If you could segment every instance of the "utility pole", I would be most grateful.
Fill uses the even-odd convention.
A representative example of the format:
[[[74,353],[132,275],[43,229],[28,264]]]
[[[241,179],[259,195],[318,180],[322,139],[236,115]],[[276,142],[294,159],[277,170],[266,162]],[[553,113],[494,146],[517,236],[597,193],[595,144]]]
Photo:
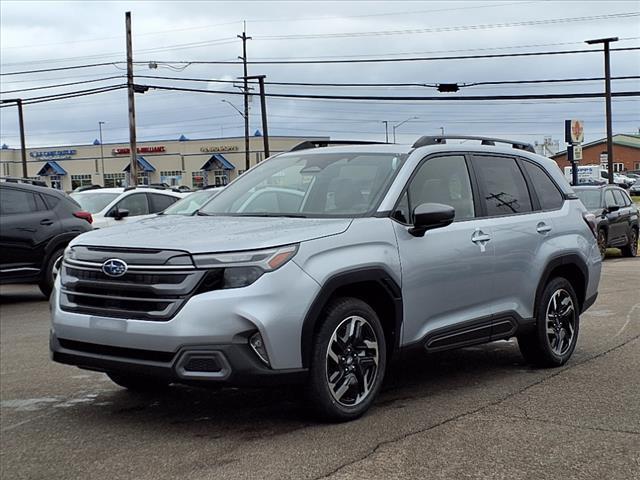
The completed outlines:
[[[604,44],[605,87],[606,111],[607,152],[608,180],[610,184],[614,184],[613,165],[614,161],[613,152],[613,146],[611,94],[610,56],[610,43],[618,41],[618,37],[609,37],[600,39],[588,40],[584,42],[591,45],[596,44]]]
[[[16,99],[10,99],[0,100],[0,104],[16,103],[18,109],[18,117],[20,134],[21,150],[21,155],[23,175],[24,179],[28,177],[27,168],[26,152],[25,137],[24,126],[23,109],[22,98]]]
[[[243,48],[243,55],[239,58],[243,61],[244,81],[244,100],[245,144],[245,169],[249,171],[250,165],[249,138],[249,116],[248,93],[248,78],[247,80],[248,73],[247,64],[246,41],[252,38],[246,36],[246,23],[245,21],[242,35],[236,36],[242,40]]]
[[[101,156],[101,162],[102,174],[103,186],[105,186],[105,174],[104,157],[103,146],[102,125],[106,123],[103,121],[98,121],[99,129],[100,152]]]
[[[388,126],[388,124],[389,122],[385,120],[381,122],[385,125],[385,143],[389,143]]]
[[[131,12],[125,12],[126,24],[126,40],[127,62],[127,80],[128,100],[129,122],[130,146],[130,152],[131,156],[130,163],[130,182],[129,186],[137,186],[138,177],[137,172],[137,149],[136,134],[135,111],[134,89],[133,70],[132,34],[131,29]]]
[[[245,82],[250,79],[257,79],[259,83],[259,88],[261,107],[264,151],[265,159],[270,156],[269,139],[267,119],[266,102],[266,97],[265,93],[264,80],[266,77],[266,75],[256,75],[254,76],[244,77]]]

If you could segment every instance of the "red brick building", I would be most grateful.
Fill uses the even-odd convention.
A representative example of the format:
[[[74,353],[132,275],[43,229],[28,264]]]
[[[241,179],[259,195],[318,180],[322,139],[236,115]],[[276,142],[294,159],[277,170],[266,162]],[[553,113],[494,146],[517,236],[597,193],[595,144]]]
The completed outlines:
[[[640,135],[635,135],[619,134],[613,136],[613,156],[614,172],[636,171],[640,171]],[[607,150],[606,138],[591,142],[583,145],[583,158],[580,163],[581,165],[606,164],[607,160],[606,154]],[[565,150],[550,157],[556,161],[562,169],[566,166],[570,165],[567,159],[567,152]]]

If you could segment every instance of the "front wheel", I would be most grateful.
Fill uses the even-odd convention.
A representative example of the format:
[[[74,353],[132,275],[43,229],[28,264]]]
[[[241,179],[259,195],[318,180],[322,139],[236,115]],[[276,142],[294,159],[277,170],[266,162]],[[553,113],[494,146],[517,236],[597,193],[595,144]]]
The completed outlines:
[[[628,257],[634,257],[637,255],[638,243],[638,230],[632,228],[629,237],[629,243],[625,246],[621,248],[621,252],[623,256]]]
[[[347,297],[333,300],[325,310],[321,325],[314,339],[308,391],[308,396],[312,406],[323,418],[334,421],[348,421],[359,417],[367,411],[375,399],[381,387],[386,366],[386,347],[384,333],[378,316],[368,304],[359,299]]]
[[[599,229],[597,237],[597,241],[602,261],[603,260],[604,260],[606,256],[607,242],[607,236],[606,232],[602,229]]]
[[[577,341],[579,329],[579,306],[575,292],[570,282],[563,277],[556,277],[547,284],[536,306],[536,328],[533,333],[518,336],[518,342],[521,353],[528,362],[541,367],[557,367],[566,363],[574,351]]]

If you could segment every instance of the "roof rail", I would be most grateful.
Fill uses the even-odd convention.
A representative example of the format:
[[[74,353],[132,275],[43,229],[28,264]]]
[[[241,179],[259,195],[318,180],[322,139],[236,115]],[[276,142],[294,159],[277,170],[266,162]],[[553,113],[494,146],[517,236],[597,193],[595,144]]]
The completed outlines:
[[[23,183],[38,186],[49,187],[43,180],[37,180],[26,178],[18,177],[4,176],[0,176],[0,180],[5,182],[14,183]]]
[[[424,146],[433,145],[446,144],[448,139],[465,140],[474,140],[481,141],[481,145],[489,145],[494,146],[496,142],[501,143],[509,144],[515,149],[524,150],[535,154],[535,149],[531,144],[509,140],[496,138],[476,136],[454,135],[445,135],[443,136],[422,136],[413,144],[413,148],[416,148]]]
[[[290,152],[309,149],[316,148],[325,147],[333,145],[356,145],[379,144],[387,144],[386,142],[382,142],[359,140],[308,140],[300,143],[294,146],[289,150]]]

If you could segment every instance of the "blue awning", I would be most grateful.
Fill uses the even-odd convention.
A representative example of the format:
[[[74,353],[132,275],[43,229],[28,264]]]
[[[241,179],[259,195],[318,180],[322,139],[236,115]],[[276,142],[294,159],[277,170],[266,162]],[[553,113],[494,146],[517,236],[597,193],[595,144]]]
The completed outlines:
[[[68,173],[56,162],[54,161],[48,161],[39,171],[36,176],[66,175]]]
[[[156,171],[154,167],[143,157],[138,155],[137,157],[138,167],[139,171],[150,172],[154,172]],[[130,164],[131,163],[127,164],[123,170],[125,172],[129,172],[130,170]]]
[[[218,169],[230,170],[234,170],[235,166],[225,158],[222,154],[214,153],[209,159],[200,169],[206,171]]]

